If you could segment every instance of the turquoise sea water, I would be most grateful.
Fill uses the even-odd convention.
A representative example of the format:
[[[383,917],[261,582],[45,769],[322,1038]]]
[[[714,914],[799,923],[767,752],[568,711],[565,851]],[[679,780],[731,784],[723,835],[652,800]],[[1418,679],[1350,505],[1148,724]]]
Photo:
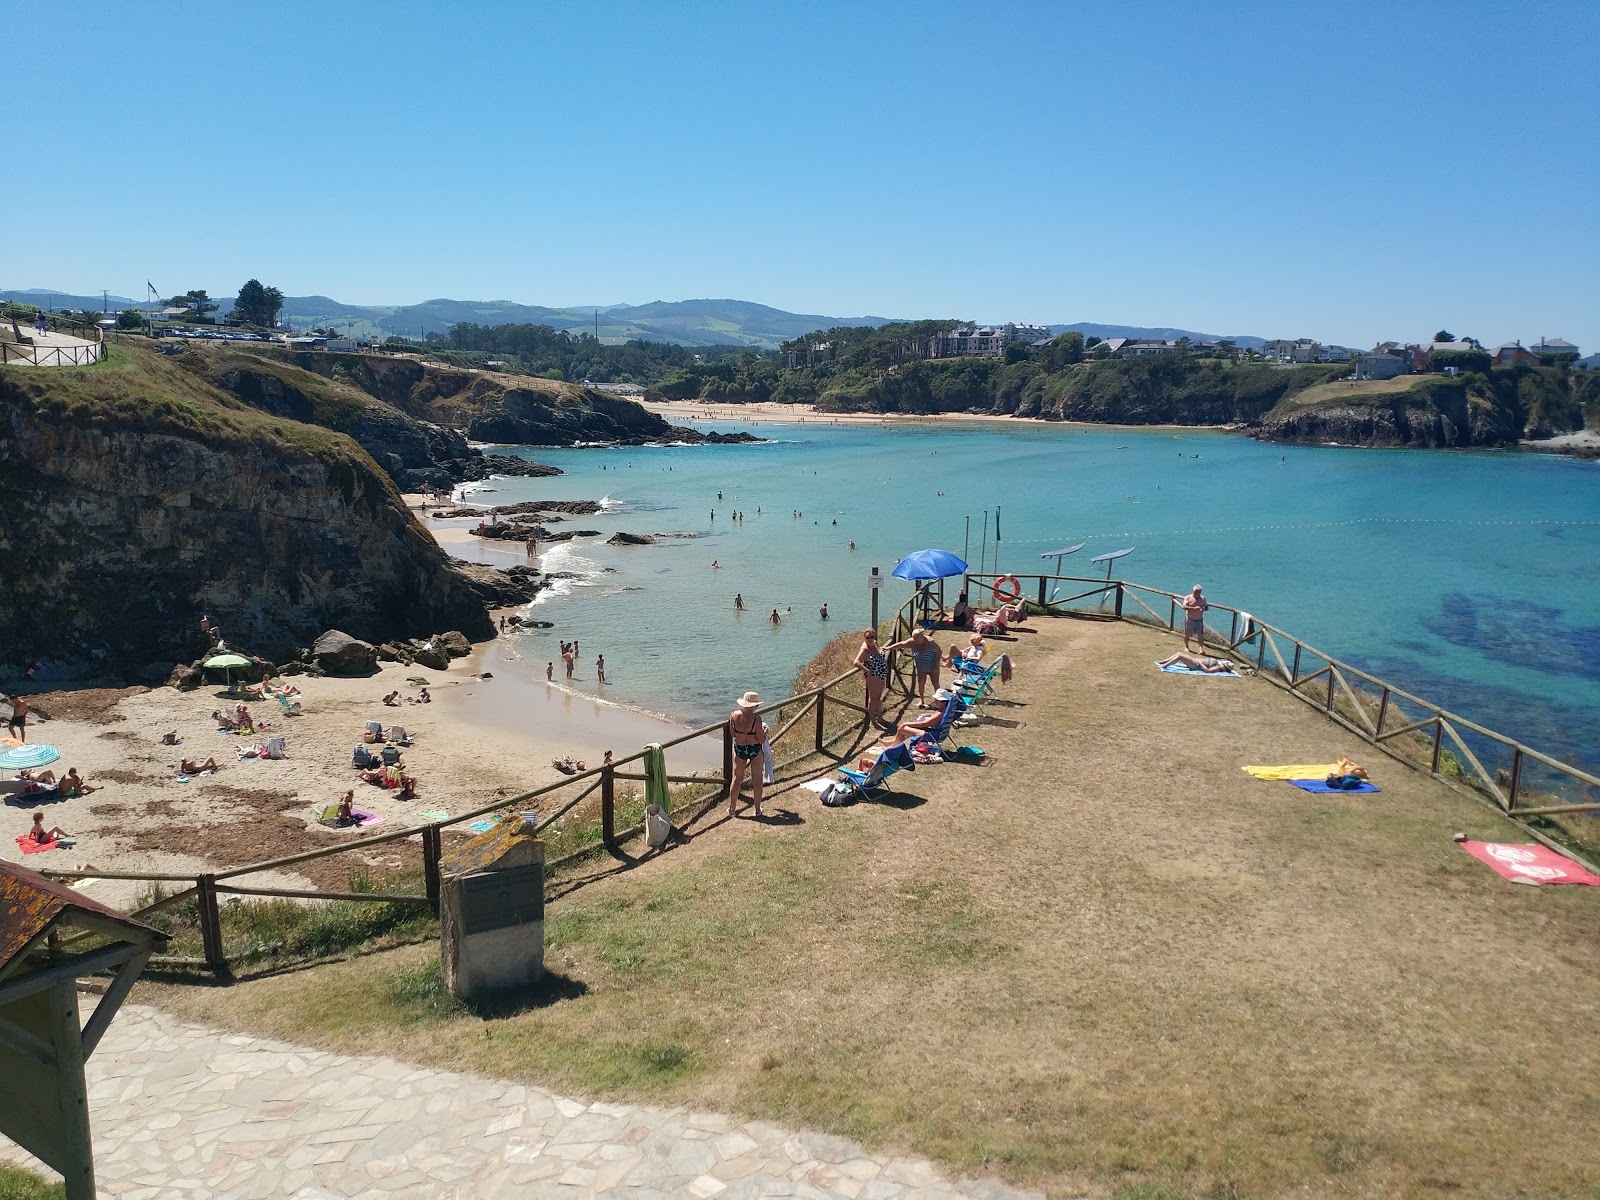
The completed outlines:
[[[887,573],[907,551],[935,545],[961,554],[970,515],[969,561],[977,568],[984,515],[1002,507],[1001,567],[1020,574],[1054,568],[1041,551],[1088,540],[1063,573],[1098,574],[1089,557],[1133,545],[1117,575],[1178,593],[1200,581],[1212,602],[1241,607],[1331,653],[1473,719],[1591,768],[1600,765],[1600,466],[1567,458],[1517,453],[1458,453],[1275,446],[1224,433],[996,423],[840,426],[813,422],[743,426],[775,440],[766,445],[510,451],[562,467],[561,478],[492,480],[471,498],[480,503],[605,497],[608,511],[565,527],[677,535],[649,547],[610,547],[590,538],[548,548],[540,566],[577,575],[534,603],[532,615],[555,622],[555,629],[514,634],[510,645],[540,671],[565,638],[582,644],[576,687],[597,691],[592,657],[606,655],[605,697],[694,722],[720,717],[747,686],[771,697],[786,695],[795,672],[831,634],[866,623],[870,566]],[[518,546],[484,542],[474,556],[507,563],[522,558]],[[880,601],[885,618],[910,594],[910,584],[888,580]]]

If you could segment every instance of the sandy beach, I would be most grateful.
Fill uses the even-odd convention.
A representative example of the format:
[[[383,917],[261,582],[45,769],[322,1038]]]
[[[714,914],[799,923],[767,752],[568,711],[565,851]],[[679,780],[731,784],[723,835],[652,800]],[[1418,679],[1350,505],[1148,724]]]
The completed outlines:
[[[13,862],[23,858],[15,839],[29,828],[34,810],[78,839],[76,846],[25,856],[28,867],[181,873],[240,865],[363,837],[363,831],[324,828],[315,821],[322,808],[353,787],[357,805],[384,819],[372,833],[428,821],[423,812],[463,813],[560,779],[550,761],[567,754],[597,766],[605,748],[624,758],[649,742],[679,736],[685,728],[539,679],[492,641],[443,672],[391,663],[365,678],[295,676],[281,681],[301,687],[302,714],[288,717],[274,700],[250,703],[251,713],[271,726],[252,738],[219,733],[209,713],[233,703],[222,687],[94,690],[39,695],[27,741],[54,745],[63,755],[53,770],[76,766],[95,792],[42,805],[28,796],[10,796],[0,810],[0,853]],[[417,799],[401,802],[395,792],[363,782],[350,762],[367,720],[403,726],[416,743],[403,751],[402,767],[420,781]],[[273,880],[342,887],[355,863],[349,855],[307,864],[305,875],[278,874]],[[701,770],[720,762],[720,740],[703,739],[668,752],[672,771]],[[89,893],[109,904],[128,903],[145,888],[140,884],[98,880]],[[402,844],[379,846],[363,857],[377,868],[415,861],[415,851]],[[239,759],[238,750],[271,736],[286,738],[284,759]],[[179,782],[180,756],[199,761],[215,757],[219,770]],[[407,701],[386,707],[380,698],[398,688]],[[416,703],[421,679],[428,683],[432,703]],[[176,731],[180,745],[162,744],[168,731]],[[266,887],[269,875],[247,881]]]

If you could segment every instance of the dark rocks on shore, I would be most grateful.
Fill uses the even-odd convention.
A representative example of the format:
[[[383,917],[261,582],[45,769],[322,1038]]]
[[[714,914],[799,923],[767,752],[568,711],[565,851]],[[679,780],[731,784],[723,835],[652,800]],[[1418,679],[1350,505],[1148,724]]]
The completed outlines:
[[[647,545],[654,544],[654,539],[648,535],[629,533],[619,531],[606,540],[608,545]]]
[[[523,604],[534,598],[545,586],[544,578],[535,567],[519,565],[503,569],[453,557],[451,564],[465,579],[487,606],[497,608]]]
[[[378,653],[376,646],[338,630],[329,630],[320,636],[311,647],[311,654],[318,667],[328,674],[349,676],[370,674],[377,669]]]

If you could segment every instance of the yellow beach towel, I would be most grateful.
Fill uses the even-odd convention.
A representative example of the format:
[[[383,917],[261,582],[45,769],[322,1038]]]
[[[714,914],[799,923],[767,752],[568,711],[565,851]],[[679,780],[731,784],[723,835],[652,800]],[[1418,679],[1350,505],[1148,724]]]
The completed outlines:
[[[1242,770],[1260,780],[1296,780],[1321,779],[1338,772],[1340,763],[1273,766],[1243,766]]]

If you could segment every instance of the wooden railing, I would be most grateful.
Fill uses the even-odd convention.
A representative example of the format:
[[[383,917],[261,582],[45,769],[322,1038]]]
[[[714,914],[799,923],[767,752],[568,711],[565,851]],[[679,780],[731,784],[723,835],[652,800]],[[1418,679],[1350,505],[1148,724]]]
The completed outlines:
[[[532,810],[538,813],[533,832],[546,833],[598,792],[599,820],[597,835],[547,861],[547,871],[599,851],[615,852],[645,830],[642,821],[617,829],[617,782],[644,783],[646,747],[630,755],[439,821],[357,838],[345,844],[325,846],[243,866],[196,874],[44,869],[41,873],[56,879],[110,879],[179,887],[128,913],[139,920],[191,902],[195,905],[203,956],[153,956],[151,967],[205,967],[222,979],[231,974],[219,896],[423,905],[438,912],[444,831],[494,814]],[[865,707],[840,694],[845,684],[861,673],[854,667],[818,687],[757,709],[763,716],[777,715],[781,723],[770,734],[776,774],[816,755],[825,753],[847,736],[856,740],[867,727]],[[360,854],[377,846],[414,839],[420,840],[422,877],[421,892],[338,890],[281,886],[245,886],[239,880],[266,872],[288,870],[334,856]],[[667,782],[681,788],[671,814],[675,822],[689,813],[699,814],[726,797],[734,757],[731,724],[725,719],[660,743],[664,751],[706,736],[721,736],[722,758],[720,769],[702,774],[667,774]],[[829,714],[850,714],[843,722]],[[790,754],[780,757],[780,742]]]
[[[1240,609],[1211,603],[1206,618],[1207,643],[1246,665],[1384,753],[1451,786],[1487,800],[1514,819],[1600,812],[1600,777],[1435,704],[1319,650],[1291,634]],[[1171,630],[1180,628],[1182,598],[1176,594],[1127,581],[1051,575],[1017,576],[1033,610],[1044,614],[1126,620]],[[993,595],[995,582],[1004,575],[968,574],[965,585],[972,596]],[[912,601],[896,615],[896,629],[912,619]]]
[[[82,334],[89,344],[68,346],[38,346],[25,336],[23,341],[0,340],[0,364],[13,363],[41,366],[86,366],[97,362],[104,358],[106,347],[104,338],[99,328],[90,326]]]

